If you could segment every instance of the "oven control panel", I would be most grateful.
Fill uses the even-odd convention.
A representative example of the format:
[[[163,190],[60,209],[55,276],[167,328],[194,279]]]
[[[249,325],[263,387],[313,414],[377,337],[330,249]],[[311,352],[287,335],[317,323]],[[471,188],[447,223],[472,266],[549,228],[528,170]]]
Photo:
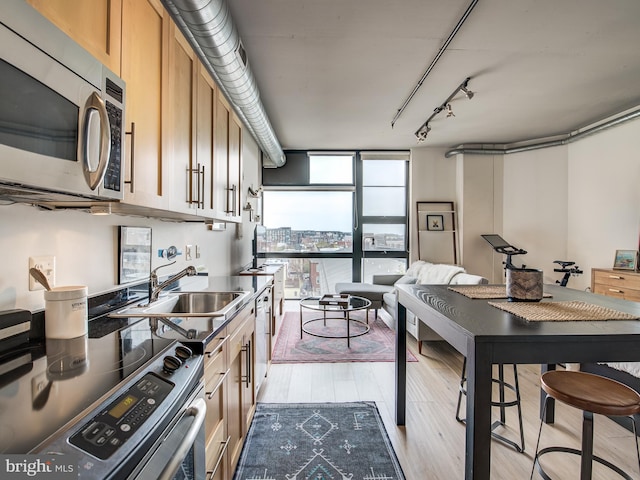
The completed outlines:
[[[109,457],[130,437],[137,431],[158,407],[175,386],[153,373],[147,373],[134,385],[129,388],[116,399],[104,408],[69,439],[72,444],[100,459],[104,460]]]

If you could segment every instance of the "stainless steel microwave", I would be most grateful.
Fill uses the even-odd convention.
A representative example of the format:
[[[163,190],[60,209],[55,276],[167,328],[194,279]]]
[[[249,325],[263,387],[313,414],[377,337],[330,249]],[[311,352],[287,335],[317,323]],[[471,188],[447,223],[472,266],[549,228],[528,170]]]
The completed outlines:
[[[4,187],[26,188],[31,191],[64,194],[71,198],[105,200],[121,200],[123,196],[123,173],[125,84],[121,79],[22,0],[10,0],[3,4],[0,14],[0,183]]]

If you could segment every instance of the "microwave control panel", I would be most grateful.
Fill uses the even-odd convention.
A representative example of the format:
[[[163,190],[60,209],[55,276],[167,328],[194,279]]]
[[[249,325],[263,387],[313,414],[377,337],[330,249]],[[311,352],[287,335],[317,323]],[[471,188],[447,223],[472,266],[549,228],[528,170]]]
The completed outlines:
[[[107,113],[109,119],[111,134],[111,147],[109,161],[105,173],[103,183],[104,188],[113,191],[120,191],[121,187],[121,159],[122,153],[121,149],[122,143],[122,110],[109,101],[105,101]]]
[[[132,386],[102,410],[69,439],[70,443],[98,458],[103,460],[108,458],[134,434],[154,412],[171,391],[174,385],[152,373],[147,373],[136,384]]]

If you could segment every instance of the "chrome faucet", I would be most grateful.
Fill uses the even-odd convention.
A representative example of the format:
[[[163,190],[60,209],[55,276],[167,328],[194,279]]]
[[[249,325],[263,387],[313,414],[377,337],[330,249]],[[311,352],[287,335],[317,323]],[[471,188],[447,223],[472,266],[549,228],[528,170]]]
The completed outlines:
[[[159,283],[157,272],[160,268],[172,265],[177,262],[174,261],[168,264],[162,265],[154,269],[150,274],[149,297],[149,305],[153,302],[157,301],[159,294],[170,285],[180,279],[186,276],[193,276],[197,274],[195,267],[189,266],[176,274],[171,276],[163,282]]]

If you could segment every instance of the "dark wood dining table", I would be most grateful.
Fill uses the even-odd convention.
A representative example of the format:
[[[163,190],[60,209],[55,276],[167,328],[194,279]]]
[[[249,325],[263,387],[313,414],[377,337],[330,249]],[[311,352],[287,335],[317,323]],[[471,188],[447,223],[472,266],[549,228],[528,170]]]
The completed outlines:
[[[396,338],[396,425],[406,425],[406,311],[411,311],[467,359],[467,396],[465,458],[465,480],[489,479],[491,467],[491,418],[492,364],[540,364],[542,372],[565,363],[640,361],[640,320],[574,321],[529,321],[490,305],[489,301],[508,301],[502,300],[472,299],[451,290],[445,285],[398,285],[398,312]],[[640,318],[640,303],[632,302],[553,285],[545,285],[544,291],[552,296],[542,302],[578,301],[626,312]],[[554,407],[548,409],[544,421],[553,423]]]

